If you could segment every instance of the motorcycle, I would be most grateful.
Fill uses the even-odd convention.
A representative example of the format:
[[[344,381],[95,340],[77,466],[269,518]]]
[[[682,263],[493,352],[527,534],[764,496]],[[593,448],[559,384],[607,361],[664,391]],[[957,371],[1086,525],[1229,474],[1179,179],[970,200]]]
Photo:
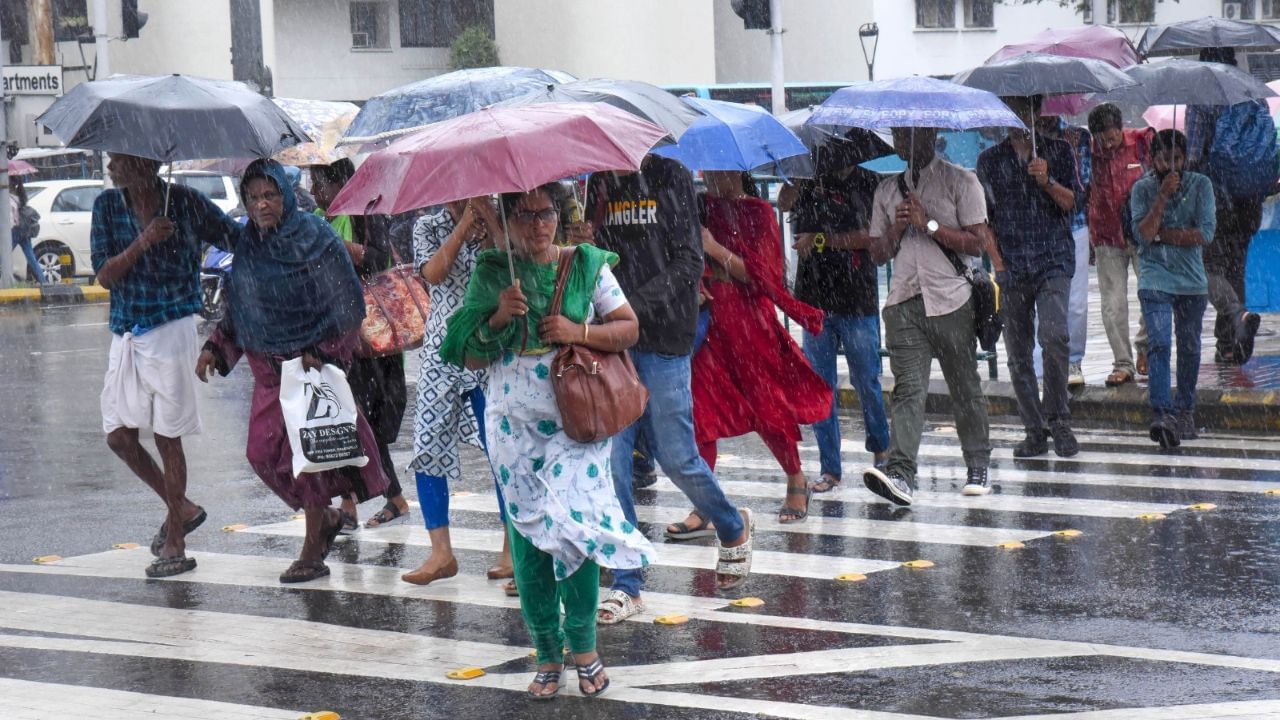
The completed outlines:
[[[226,310],[225,293],[225,286],[232,270],[233,254],[209,245],[204,255],[200,275],[200,283],[203,307],[200,314],[207,322],[216,324],[224,318]]]

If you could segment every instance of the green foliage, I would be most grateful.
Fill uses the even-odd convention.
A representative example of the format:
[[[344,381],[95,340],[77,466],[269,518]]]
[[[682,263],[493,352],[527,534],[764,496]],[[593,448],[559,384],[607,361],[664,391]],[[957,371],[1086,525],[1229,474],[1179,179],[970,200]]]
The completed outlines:
[[[463,30],[453,41],[450,52],[451,64],[454,69],[462,69],[495,66],[499,64],[498,47],[485,28],[479,25],[473,25]]]

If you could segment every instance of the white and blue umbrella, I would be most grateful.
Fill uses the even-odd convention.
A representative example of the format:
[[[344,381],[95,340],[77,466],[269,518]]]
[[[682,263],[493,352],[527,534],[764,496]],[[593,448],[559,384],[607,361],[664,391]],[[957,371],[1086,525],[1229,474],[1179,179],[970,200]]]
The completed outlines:
[[[839,89],[813,111],[807,123],[821,126],[856,127],[871,130],[914,127],[961,130],[984,127],[1026,127],[994,93],[927,77],[908,77],[856,85]]]
[[[653,149],[653,153],[679,161],[691,170],[744,171],[775,175],[782,177],[812,177],[813,168],[808,149],[800,139],[779,120],[760,107],[728,102],[687,97],[681,99],[705,115],[691,124],[676,144]]]

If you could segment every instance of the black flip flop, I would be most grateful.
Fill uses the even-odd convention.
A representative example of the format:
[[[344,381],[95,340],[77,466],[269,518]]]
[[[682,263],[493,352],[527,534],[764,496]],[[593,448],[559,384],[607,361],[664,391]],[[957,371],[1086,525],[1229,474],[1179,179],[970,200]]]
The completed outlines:
[[[322,559],[327,559],[337,538],[342,532],[348,523],[356,523],[355,518],[345,511],[340,509],[338,511],[340,515],[339,522],[325,534],[325,544],[322,554]]]
[[[195,559],[184,556],[157,558],[145,569],[146,576],[153,579],[164,578],[178,575],[196,569],[197,563]]]
[[[671,523],[664,534],[668,539],[680,541],[712,536],[716,534],[714,526],[709,520],[695,509],[691,514],[701,520],[701,524],[696,527],[691,527],[683,521]],[[670,528],[674,528],[677,532],[671,532]]]
[[[202,525],[207,520],[207,512],[201,507],[198,506],[198,512],[194,517],[184,523],[183,528],[184,538]],[[162,524],[156,535],[154,536],[150,546],[150,550],[154,557],[159,558],[167,538],[165,524]]]
[[[562,670],[555,671],[541,671],[536,673],[533,682],[542,685],[544,689],[548,684],[555,683],[556,687],[555,691],[548,693],[536,693],[526,689],[526,693],[532,700],[543,701],[553,700],[559,693],[561,686],[561,680]]]
[[[330,570],[323,562],[295,560],[286,571],[279,576],[279,582],[284,583],[297,583],[306,582],[331,575]],[[308,571],[303,573],[297,571]]]
[[[388,502],[385,506],[372,516],[363,526],[367,529],[375,529],[391,525],[404,520],[408,520],[409,514],[408,510],[402,511],[392,502]]]
[[[804,509],[797,509],[784,505],[778,510],[780,524],[793,524],[806,520],[809,513],[809,506],[812,500],[813,491],[811,486],[806,486],[804,489],[788,487],[786,491],[787,495],[806,495],[806,505]]]
[[[595,659],[585,667],[581,666],[576,666],[576,670],[580,683],[584,681],[593,685],[597,676],[604,671],[604,667],[598,655]],[[604,694],[611,684],[611,679],[606,678],[605,683],[599,688],[592,692],[585,691],[580,688],[580,692],[587,698],[596,698]]]

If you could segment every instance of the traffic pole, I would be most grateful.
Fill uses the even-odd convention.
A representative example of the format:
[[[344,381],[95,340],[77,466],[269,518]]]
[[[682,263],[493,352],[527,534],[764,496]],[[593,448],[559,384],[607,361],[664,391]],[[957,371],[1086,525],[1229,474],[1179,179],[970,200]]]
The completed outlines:
[[[774,115],[781,115],[787,111],[784,78],[783,35],[781,0],[770,0],[770,13],[771,27],[769,31],[771,39],[772,61],[771,81],[772,85],[772,111]]]
[[[11,213],[9,193],[9,183],[7,117],[8,109],[2,84],[0,84],[0,137],[3,141],[3,146],[0,150],[0,186],[0,288],[9,288],[13,285],[12,238],[13,219]],[[0,70],[2,70],[5,62],[4,53],[0,53]]]

